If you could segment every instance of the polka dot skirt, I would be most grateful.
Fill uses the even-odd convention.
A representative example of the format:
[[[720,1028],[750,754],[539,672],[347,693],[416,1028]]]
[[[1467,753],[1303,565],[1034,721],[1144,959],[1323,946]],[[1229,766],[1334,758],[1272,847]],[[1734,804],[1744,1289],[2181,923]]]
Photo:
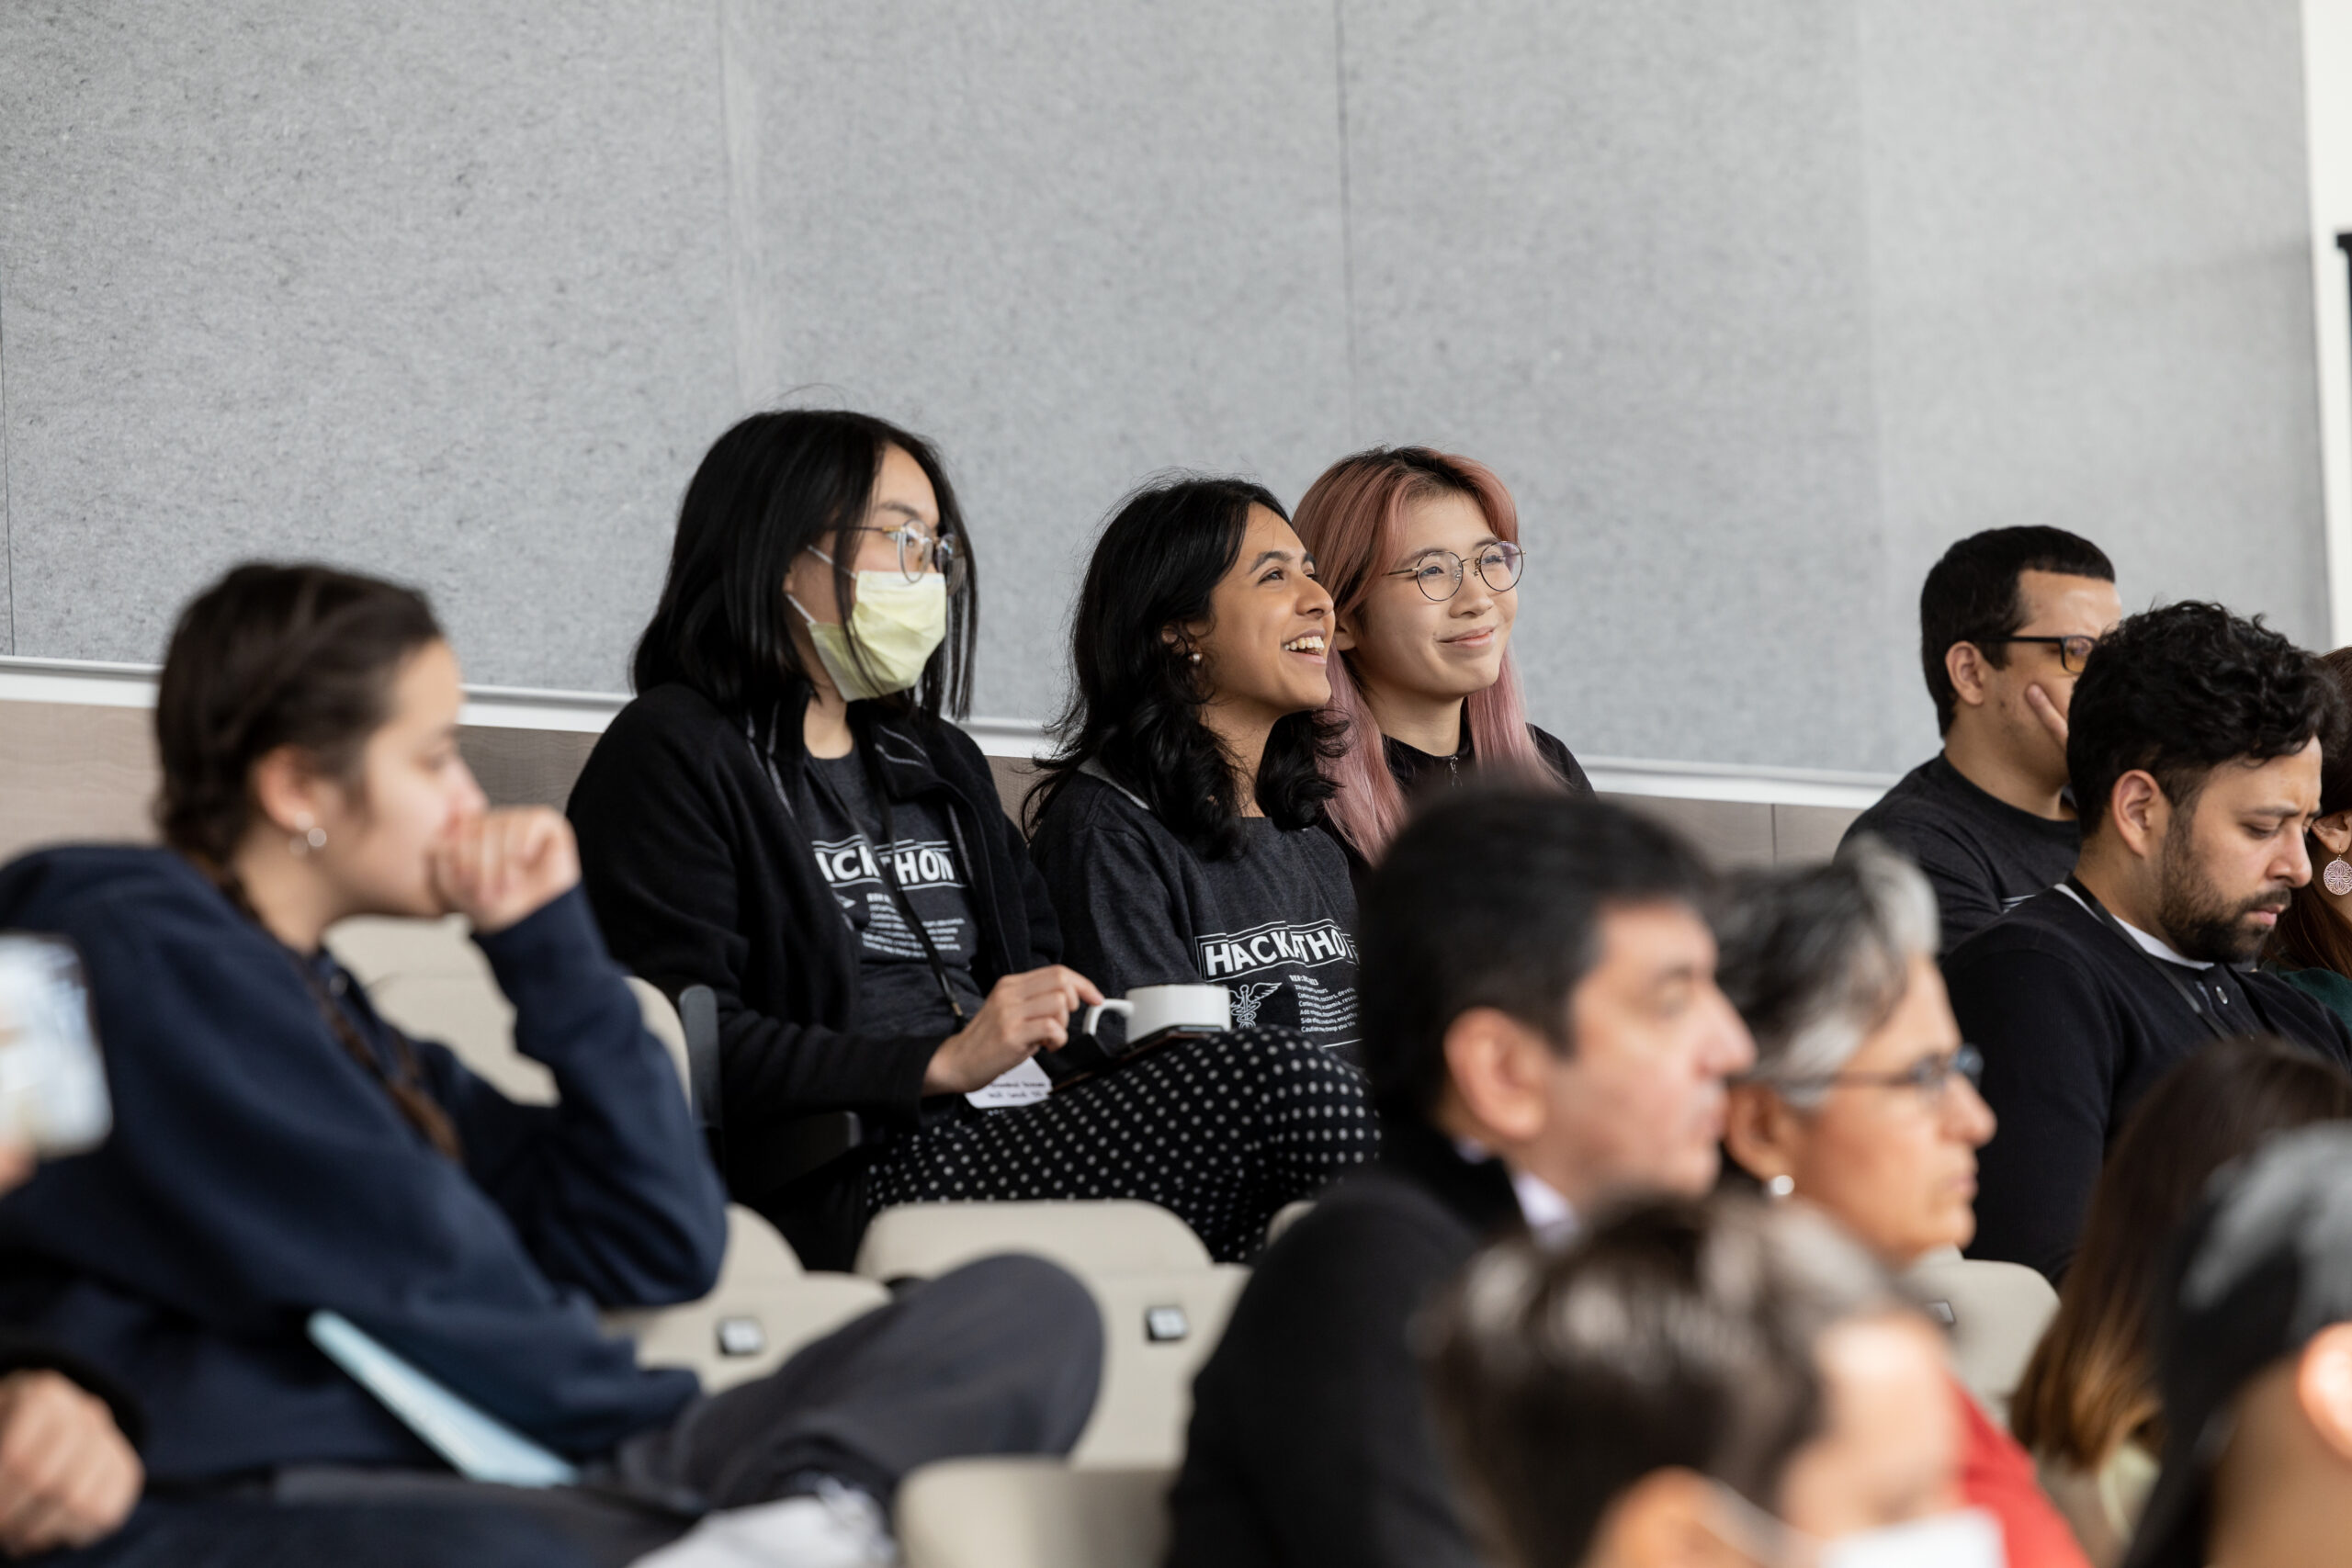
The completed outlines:
[[[889,1145],[870,1169],[868,1210],[912,1201],[969,1200],[1140,1199],[1160,1204],[1186,1220],[1218,1261],[1245,1261],[1258,1249],[1271,1217],[1288,1202],[1316,1194],[1333,1176],[1377,1153],[1377,1126],[1359,1069],[1286,1028],[1257,1027],[1162,1048],[1122,1069],[1032,1104],[929,1127]]]

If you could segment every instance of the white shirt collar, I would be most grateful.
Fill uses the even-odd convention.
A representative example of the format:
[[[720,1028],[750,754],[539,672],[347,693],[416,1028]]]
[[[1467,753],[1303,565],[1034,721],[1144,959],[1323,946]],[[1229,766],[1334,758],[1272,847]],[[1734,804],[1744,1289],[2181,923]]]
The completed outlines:
[[[2164,961],[2181,965],[2201,969],[2212,967],[2211,961],[2200,961],[2187,957],[2157,937],[2116,916],[2117,921],[2131,937],[2150,955]],[[2060,883],[2057,889],[2086,909],[2090,908],[2076,890],[2064,883]]]
[[[1571,1202],[1548,1183],[1530,1173],[1507,1165],[1515,1196],[1530,1232],[1545,1246],[1563,1246],[1576,1239],[1581,1224]],[[1471,1163],[1484,1163],[1499,1157],[1474,1139],[1457,1137],[1453,1143],[1458,1153]]]

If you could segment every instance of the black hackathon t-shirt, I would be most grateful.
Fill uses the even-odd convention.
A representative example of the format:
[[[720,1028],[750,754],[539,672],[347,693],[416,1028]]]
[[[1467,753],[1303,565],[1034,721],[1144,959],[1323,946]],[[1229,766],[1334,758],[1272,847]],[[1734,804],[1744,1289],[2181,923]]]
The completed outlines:
[[[863,757],[855,750],[842,759],[810,758],[802,803],[818,866],[858,941],[860,962],[860,1032],[878,1037],[947,1036],[962,1027],[948,1006],[921,941],[905,919],[883,877],[879,857],[885,854],[904,897],[929,932],[967,1016],[980,1006],[980,993],[971,972],[978,939],[967,884],[942,813],[922,801],[891,802],[891,834],[886,849],[882,816],[873,795]]]
[[[1307,1042],[1354,1056],[1357,1049],[1356,951],[1350,931],[1356,910],[1346,862],[1336,840],[1317,828],[1285,829],[1264,818],[1244,819],[1245,852],[1227,860],[1204,860],[1165,828],[1141,802],[1105,778],[1082,773],[1068,782],[1045,813],[1032,848],[1063,926],[1064,961],[1115,998],[1141,985],[1212,983],[1227,987],[1234,1028],[1275,1024],[1295,1029]]]

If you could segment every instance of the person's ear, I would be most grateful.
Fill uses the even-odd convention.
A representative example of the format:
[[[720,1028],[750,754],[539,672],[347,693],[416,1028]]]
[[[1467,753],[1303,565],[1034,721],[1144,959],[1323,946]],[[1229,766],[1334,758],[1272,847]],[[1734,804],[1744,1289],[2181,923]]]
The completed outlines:
[[[1732,1160],[1759,1181],[1768,1184],[1777,1177],[1793,1176],[1804,1144],[1804,1123],[1795,1111],[1777,1091],[1759,1084],[1733,1084],[1728,1090],[1724,1145]]]
[[[2331,856],[2341,857],[2352,852],[2352,809],[2332,813],[2318,818],[2312,824],[2311,832]]]
[[[1498,1145],[1521,1145],[1541,1135],[1549,1122],[1551,1103],[1546,1077],[1554,1058],[1553,1048],[1541,1033],[1496,1008],[1477,1006],[1459,1014],[1446,1029],[1442,1047],[1452,1084],[1459,1102],[1476,1122],[1482,1141]]]
[[[1596,1531],[1584,1562],[1615,1568],[1744,1568],[1755,1561],[1724,1539],[1724,1532],[1714,1521],[1721,1506],[1710,1483],[1691,1471],[1678,1467],[1657,1470],[1636,1481],[1610,1506]]]
[[[2153,775],[2145,770],[2133,769],[2121,775],[2111,788],[2109,816],[2128,848],[2140,858],[2153,858],[2163,840],[2170,825],[2171,805]]]
[[[1351,617],[1337,615],[1335,612],[1331,646],[1334,651],[1342,653],[1351,651],[1356,648],[1358,639]]]
[[[265,754],[254,766],[250,777],[251,789],[261,814],[276,830],[290,837],[320,824],[336,802],[329,797],[335,787],[317,771],[304,752],[290,745],[280,746]]]
[[[2352,1323],[2339,1323],[2324,1329],[2307,1343],[2298,1360],[2295,1382],[2296,1401],[2309,1424],[2339,1462],[2352,1467]]]
[[[1971,707],[1983,705],[1989,700],[1988,684],[1991,666],[1980,649],[1973,643],[1963,641],[1951,644],[1946,650],[1943,660],[1958,703]]]

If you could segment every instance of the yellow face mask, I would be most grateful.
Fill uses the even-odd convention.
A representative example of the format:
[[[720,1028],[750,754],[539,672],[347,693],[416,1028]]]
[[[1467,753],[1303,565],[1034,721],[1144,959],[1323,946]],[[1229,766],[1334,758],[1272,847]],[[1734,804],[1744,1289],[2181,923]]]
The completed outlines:
[[[819,622],[787,592],[787,602],[803,615],[821,665],[844,701],[867,700],[913,688],[946,634],[948,601],[945,578],[937,572],[926,572],[911,582],[897,570],[855,572],[855,597],[847,626]],[[830,566],[831,558],[811,550]]]

